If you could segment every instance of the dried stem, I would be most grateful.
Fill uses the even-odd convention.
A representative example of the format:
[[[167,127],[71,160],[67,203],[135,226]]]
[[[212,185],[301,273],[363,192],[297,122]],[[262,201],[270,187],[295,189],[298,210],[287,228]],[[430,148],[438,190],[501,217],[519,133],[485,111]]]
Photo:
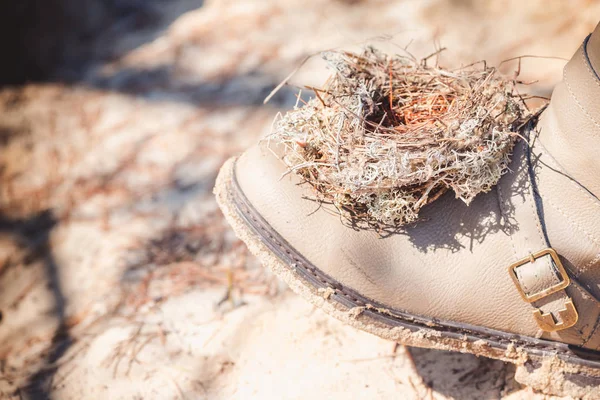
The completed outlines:
[[[476,63],[458,70],[445,70],[408,56],[388,56],[368,47],[362,54],[346,52],[327,52],[322,55],[334,72],[323,88],[315,91],[318,95],[301,107],[297,107],[276,121],[269,142],[283,143],[285,151],[282,159],[292,171],[300,175],[315,188],[320,198],[331,202],[349,217],[366,219],[374,223],[402,225],[416,220],[420,209],[450,189],[467,204],[479,193],[489,191],[506,170],[512,148],[519,135],[518,129],[532,116],[515,87],[516,81],[499,77],[495,68],[488,68],[485,63]]]

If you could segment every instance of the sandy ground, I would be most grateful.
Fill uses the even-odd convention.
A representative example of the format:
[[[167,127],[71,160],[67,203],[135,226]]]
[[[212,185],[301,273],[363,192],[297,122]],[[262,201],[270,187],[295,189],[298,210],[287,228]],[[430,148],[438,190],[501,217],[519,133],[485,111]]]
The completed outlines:
[[[211,192],[219,166],[268,132],[275,114],[294,105],[296,88],[286,87],[264,106],[262,99],[308,55],[330,48],[358,48],[368,42],[391,51],[406,47],[420,57],[440,46],[447,47],[439,62],[451,67],[484,59],[492,63],[525,54],[568,58],[597,23],[600,7],[589,1],[505,1],[489,5],[475,0],[387,1],[336,0],[234,1],[153,0],[152,9],[100,30],[86,45],[86,54],[94,55],[80,71],[67,64],[58,69],[52,82],[0,89],[0,391],[4,398],[119,399],[375,398],[380,399],[543,399],[514,381],[514,368],[501,362],[466,355],[403,347],[342,325],[300,300],[259,266],[225,224]],[[527,91],[547,96],[560,75],[564,60],[525,59],[520,70],[523,80],[538,80]],[[328,74],[316,56],[292,78],[293,85],[318,85]],[[516,62],[503,67],[508,74],[517,70]]]

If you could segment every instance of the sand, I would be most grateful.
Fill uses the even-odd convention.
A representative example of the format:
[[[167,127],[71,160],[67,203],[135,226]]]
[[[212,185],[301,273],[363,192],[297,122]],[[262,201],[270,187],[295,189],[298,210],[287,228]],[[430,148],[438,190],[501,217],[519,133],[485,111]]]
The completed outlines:
[[[201,2],[178,0],[170,2],[152,1],[153,17],[141,28],[131,23],[116,24],[94,36],[86,46],[97,56],[76,72],[59,65],[55,77],[68,76],[68,83],[56,80],[0,89],[0,313],[0,391],[4,398],[110,399],[382,398],[543,399],[514,381],[514,367],[501,362],[454,353],[407,348],[340,324],[294,295],[257,263],[225,223],[211,192],[217,172],[222,163],[268,133],[275,114],[294,105],[296,89],[285,88],[265,106],[262,99],[308,55],[331,47],[358,48],[367,41],[388,50],[408,45],[417,56],[431,53],[436,42],[448,48],[441,59],[448,67],[483,59],[495,62],[525,53],[569,57],[596,23],[599,8],[587,2],[510,1],[503,7],[468,1],[219,0]],[[565,61],[529,59],[522,64],[522,79],[540,81],[530,87],[534,94],[549,95]],[[291,83],[318,85],[327,77],[324,65],[315,58],[295,75]]]

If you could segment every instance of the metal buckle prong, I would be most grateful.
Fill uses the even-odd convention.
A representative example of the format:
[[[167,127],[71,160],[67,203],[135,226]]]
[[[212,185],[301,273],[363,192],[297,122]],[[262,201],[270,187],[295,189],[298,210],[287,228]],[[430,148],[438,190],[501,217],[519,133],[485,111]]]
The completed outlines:
[[[547,248],[522,259],[512,264],[509,269],[511,277],[513,280],[522,298],[527,302],[531,303],[564,289],[570,285],[570,279],[565,270],[555,250]],[[554,285],[534,294],[529,294],[525,293],[516,274],[516,269],[519,267],[529,263],[533,263],[538,259],[548,255],[551,257],[560,276],[561,281]]]
[[[509,272],[521,297],[528,303],[532,303],[566,288],[570,285],[571,281],[556,252],[551,247],[530,255],[512,264],[509,268]],[[532,294],[527,294],[523,289],[516,273],[517,268],[529,263],[534,263],[537,259],[549,255],[552,259],[554,265],[560,276],[560,281],[554,285]],[[567,296],[564,304],[564,308],[558,311],[561,320],[557,321],[551,313],[543,313],[541,309],[535,308],[533,312],[533,316],[540,328],[547,332],[553,332],[569,328],[573,326],[577,323],[579,316],[572,299]]]

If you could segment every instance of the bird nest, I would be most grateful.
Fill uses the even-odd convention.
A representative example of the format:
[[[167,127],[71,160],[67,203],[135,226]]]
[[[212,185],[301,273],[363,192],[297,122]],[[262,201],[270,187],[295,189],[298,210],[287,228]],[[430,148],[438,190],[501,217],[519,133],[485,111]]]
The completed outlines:
[[[322,55],[334,72],[322,89],[314,89],[315,97],[277,119],[270,139],[283,144],[283,160],[290,170],[300,175],[314,188],[319,199],[333,203],[344,215],[381,224],[398,226],[416,221],[422,207],[438,198],[449,190],[468,205],[477,194],[489,191],[506,171],[512,149],[522,127],[531,116],[521,96],[516,92],[514,80],[499,76],[496,70],[482,63],[455,70],[445,70],[409,56],[389,56],[369,47],[360,54],[345,52],[327,52]]]

